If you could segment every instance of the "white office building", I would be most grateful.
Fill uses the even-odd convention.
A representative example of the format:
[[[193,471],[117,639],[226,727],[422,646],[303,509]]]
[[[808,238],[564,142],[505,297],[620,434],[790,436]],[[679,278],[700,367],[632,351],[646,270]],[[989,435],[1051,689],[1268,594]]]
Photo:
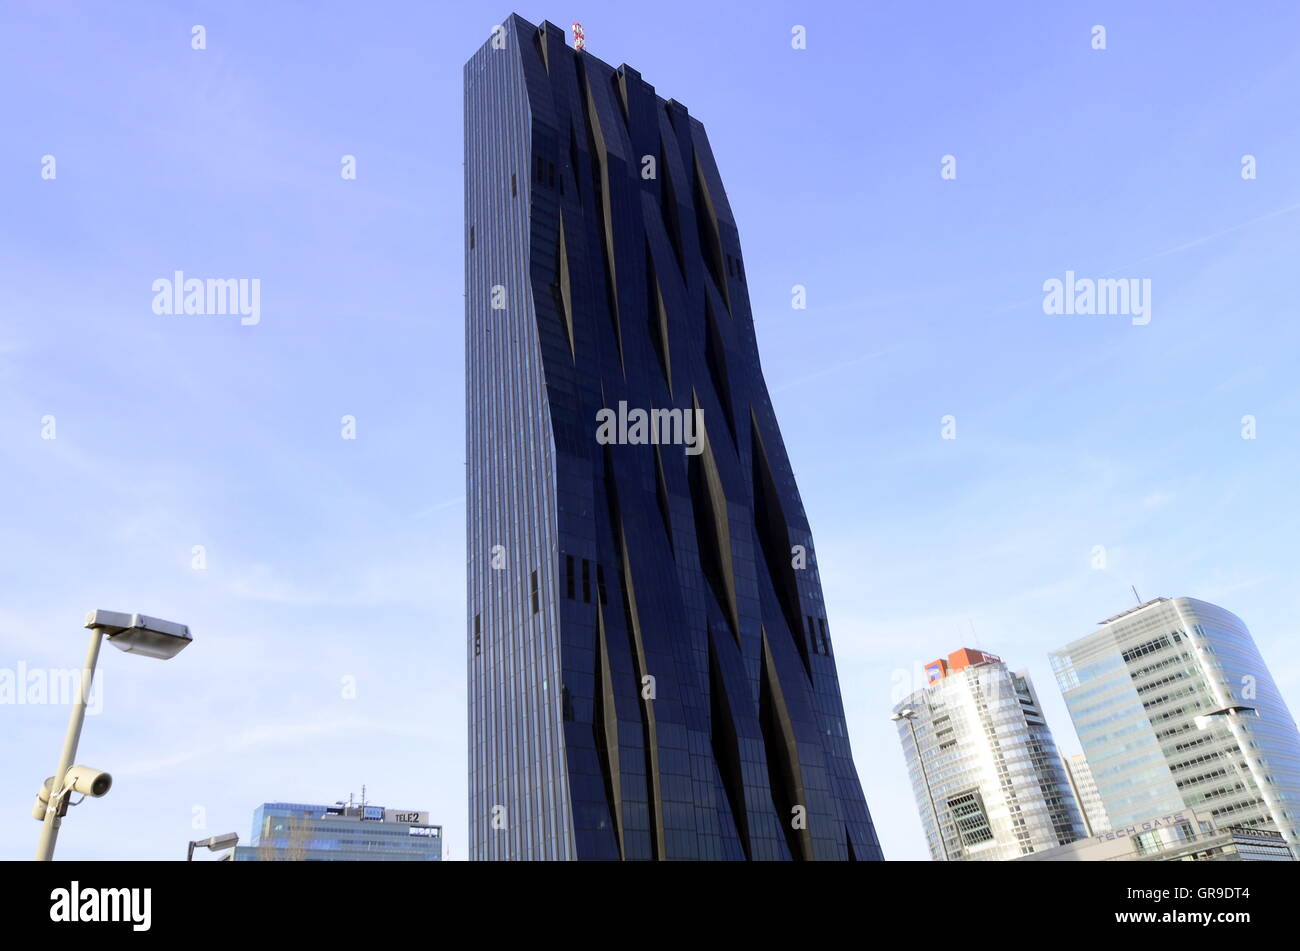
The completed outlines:
[[[996,656],[965,648],[926,666],[928,684],[893,709],[932,859],[946,861],[1009,860],[1068,843],[1086,835],[1069,780],[1029,677],[1011,670]]]
[[[1158,815],[1188,812],[1209,818],[1217,829],[1265,830],[1280,833],[1294,853],[1300,843],[1300,734],[1244,623],[1228,611],[1197,599],[1160,597],[1101,622],[1097,631],[1051,654],[1054,669],[1112,828],[1123,829]]]

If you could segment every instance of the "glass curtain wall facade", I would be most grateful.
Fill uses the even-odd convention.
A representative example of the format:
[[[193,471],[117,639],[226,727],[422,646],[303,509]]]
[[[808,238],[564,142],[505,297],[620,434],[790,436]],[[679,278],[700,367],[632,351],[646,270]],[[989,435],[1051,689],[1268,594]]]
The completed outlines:
[[[1300,734],[1244,623],[1232,613],[1207,602],[1182,597],[1156,599],[1102,622],[1099,630],[1051,654],[1054,670],[1112,826],[1117,831],[1155,815],[1188,809],[1211,816],[1216,824],[1280,832],[1294,852],[1300,844]]]
[[[1076,754],[1064,760],[1071,787],[1084,819],[1087,834],[1091,836],[1110,831],[1109,819],[1086,758],[1083,754]]]
[[[893,711],[931,856],[938,861],[1008,860],[1071,843],[1087,834],[1065,770],[1029,677],[1012,671],[995,656],[967,649],[927,666],[930,684],[896,706]]]
[[[852,759],[812,538],[760,368],[738,234],[704,128],[680,102],[662,99],[630,66],[614,67],[566,45],[564,31],[511,16],[465,66],[468,629],[471,858],[482,859],[880,859],[880,850]],[[661,439],[620,424],[616,439],[598,439],[598,413],[654,414],[666,421]]]

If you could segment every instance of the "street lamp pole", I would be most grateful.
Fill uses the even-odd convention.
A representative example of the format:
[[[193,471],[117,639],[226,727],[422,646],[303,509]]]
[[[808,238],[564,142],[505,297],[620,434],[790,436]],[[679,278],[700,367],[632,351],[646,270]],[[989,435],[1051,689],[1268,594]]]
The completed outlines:
[[[35,857],[37,861],[52,861],[59,828],[69,794],[65,787],[65,781],[76,754],[103,635],[103,629],[95,626],[91,631],[88,650],[82,672],[78,693],[74,701],[58,767],[53,776],[41,832]]]
[[[942,826],[940,822],[936,804],[921,750],[915,727],[916,711],[909,708],[891,716],[893,720],[906,720],[910,728],[918,764],[934,819],[936,834],[938,838],[942,853],[945,861],[950,861]]]
[[[96,797],[106,794],[112,785],[112,777],[104,772],[73,764],[82,730],[100,649],[103,639],[123,651],[163,660],[172,658],[193,641],[187,625],[138,614],[96,610],[86,616],[84,627],[90,631],[90,640],[77,695],[74,701],[57,771],[38,795],[32,815],[43,823],[35,856],[36,861],[52,861],[60,825],[73,791]]]

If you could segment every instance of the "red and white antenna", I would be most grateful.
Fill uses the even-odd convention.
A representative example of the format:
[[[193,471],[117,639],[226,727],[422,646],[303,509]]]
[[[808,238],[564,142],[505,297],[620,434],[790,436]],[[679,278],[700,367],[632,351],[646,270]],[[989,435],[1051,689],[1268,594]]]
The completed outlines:
[[[585,45],[585,36],[581,22],[573,22],[571,26],[574,37],[574,41],[575,49],[580,50],[584,49]]]

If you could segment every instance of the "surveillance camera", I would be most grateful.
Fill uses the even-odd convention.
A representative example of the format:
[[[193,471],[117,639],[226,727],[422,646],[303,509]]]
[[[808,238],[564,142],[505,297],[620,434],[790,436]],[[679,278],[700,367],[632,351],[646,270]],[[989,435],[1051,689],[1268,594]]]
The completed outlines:
[[[109,773],[84,766],[77,765],[71,767],[68,771],[65,782],[72,789],[87,796],[102,797],[110,790],[112,783],[112,778]]]

